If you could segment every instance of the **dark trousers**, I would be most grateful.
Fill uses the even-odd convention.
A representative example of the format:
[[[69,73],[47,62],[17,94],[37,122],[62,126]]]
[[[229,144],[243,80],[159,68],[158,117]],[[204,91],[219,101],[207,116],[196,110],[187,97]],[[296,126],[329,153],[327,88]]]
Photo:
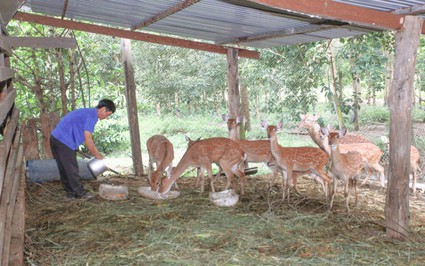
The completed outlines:
[[[56,161],[59,170],[61,182],[68,196],[72,196],[76,197],[81,196],[84,192],[84,187],[80,179],[78,164],[76,157],[76,152],[68,147],[54,137],[54,136],[50,136],[50,145],[53,156]]]

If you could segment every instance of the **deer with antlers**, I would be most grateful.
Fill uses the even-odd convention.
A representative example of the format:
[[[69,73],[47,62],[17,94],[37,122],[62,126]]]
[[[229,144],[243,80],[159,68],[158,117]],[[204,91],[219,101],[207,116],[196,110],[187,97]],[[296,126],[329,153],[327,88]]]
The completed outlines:
[[[148,139],[146,144],[149,157],[148,176],[149,181],[152,191],[157,191],[158,189],[159,182],[166,168],[169,176],[172,168],[172,163],[174,159],[174,151],[172,143],[168,139],[162,135],[154,135]],[[156,164],[156,170],[154,170],[153,164]]]
[[[378,176],[381,182],[381,186],[384,187],[385,181],[384,176],[384,169],[379,163],[380,159],[383,154],[382,150],[378,147],[365,138],[361,136],[357,135],[346,135],[341,137],[339,145],[340,151],[342,153],[346,153],[352,151],[356,151],[360,153],[363,159],[364,167],[367,172],[367,176],[371,176],[371,169],[378,173]],[[330,156],[330,148],[329,143],[327,137],[321,133],[321,129],[317,121],[317,119],[320,117],[316,115],[301,115],[301,121],[298,126],[301,128],[305,128],[308,129],[309,134],[313,141],[323,150]],[[361,142],[355,142],[353,141],[363,141]]]
[[[330,170],[331,174],[334,178],[333,183],[333,188],[331,191],[331,196],[329,210],[333,209],[332,208],[335,194],[336,193],[337,179],[341,180],[345,185],[344,193],[346,210],[348,215],[350,212],[349,206],[350,184],[351,184],[355,191],[355,205],[357,205],[357,183],[360,176],[362,172],[363,166],[363,159],[360,153],[356,151],[350,151],[346,153],[341,153],[340,148],[340,142],[341,138],[345,135],[347,131],[346,129],[342,129],[338,132],[330,132],[325,128],[321,129],[322,134],[327,137],[328,144],[330,148],[330,157],[332,162]]]
[[[232,140],[226,138],[216,137],[197,141],[190,145],[176,167],[173,168],[170,176],[162,179],[161,185],[159,189],[159,193],[166,193],[170,190],[171,186],[183,173],[188,167],[200,167],[202,172],[207,169],[212,191],[215,192],[214,183],[214,179],[212,175],[212,163],[218,163],[222,168],[227,177],[227,182],[225,190],[229,188],[235,175],[239,177],[240,183],[241,194],[244,194],[244,182],[245,178],[244,169],[244,164],[246,159],[246,155],[240,146]]]
[[[267,135],[270,141],[271,152],[275,160],[276,165],[281,172],[283,177],[282,189],[283,191],[283,199],[286,193],[289,201],[289,186],[286,184],[292,180],[294,184],[298,175],[303,174],[314,174],[315,178],[320,178],[324,182],[329,183],[333,181],[324,171],[324,167],[328,160],[328,156],[325,152],[318,148],[312,147],[283,147],[278,144],[277,136],[277,132],[281,130],[283,126],[283,120],[279,121],[277,125],[268,125],[266,121],[262,120],[261,124],[263,128],[267,129]]]

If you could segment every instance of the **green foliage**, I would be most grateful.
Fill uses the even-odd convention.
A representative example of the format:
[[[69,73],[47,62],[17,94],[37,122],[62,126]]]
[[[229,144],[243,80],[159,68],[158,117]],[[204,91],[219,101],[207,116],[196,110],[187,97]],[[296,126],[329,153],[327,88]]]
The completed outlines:
[[[390,113],[388,107],[384,106],[364,106],[361,110],[359,116],[359,121],[360,125],[364,125],[374,123],[389,123],[390,119]]]
[[[101,120],[96,124],[95,130],[93,134],[93,138],[97,148],[106,155],[111,154],[125,150],[127,150],[130,145],[129,136],[129,130],[128,123],[122,121],[127,121],[127,117],[126,113],[121,110],[117,110],[116,112],[107,119]]]

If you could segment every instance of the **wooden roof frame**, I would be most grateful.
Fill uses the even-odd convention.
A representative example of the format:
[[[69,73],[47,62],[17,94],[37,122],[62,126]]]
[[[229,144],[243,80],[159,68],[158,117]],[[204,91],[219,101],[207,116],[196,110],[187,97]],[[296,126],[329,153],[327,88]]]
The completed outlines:
[[[375,10],[328,0],[315,0],[313,5],[310,0],[252,0],[246,1],[230,0],[226,1],[236,5],[249,7],[286,16],[293,19],[304,20],[314,18],[320,18],[321,22],[313,23],[308,26],[296,27],[288,29],[224,40],[215,44],[139,32],[135,30],[145,27],[199,2],[199,0],[186,0],[132,26],[130,30],[74,21],[65,19],[69,0],[65,0],[61,19],[29,13],[17,12],[13,18],[17,20],[31,22],[44,25],[84,31],[99,34],[161,44],[205,51],[216,53],[227,54],[228,48],[236,48],[222,45],[228,45],[232,46],[249,42],[326,30],[348,25],[373,30],[401,30],[405,15],[417,15],[425,13],[425,6],[416,6],[399,10],[392,13]],[[260,59],[260,53],[252,50],[238,48],[240,57],[255,59]],[[425,33],[425,24],[422,29],[422,33]]]

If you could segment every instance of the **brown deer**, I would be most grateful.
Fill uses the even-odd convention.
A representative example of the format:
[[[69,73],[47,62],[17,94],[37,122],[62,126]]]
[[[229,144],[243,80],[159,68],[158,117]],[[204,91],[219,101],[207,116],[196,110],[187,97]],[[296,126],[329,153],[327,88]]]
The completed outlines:
[[[273,184],[278,172],[273,156],[271,153],[269,140],[241,140],[237,138],[237,127],[240,123],[239,117],[235,119],[233,118],[229,118],[225,115],[221,116],[225,122],[227,122],[229,133],[229,138],[237,142],[247,155],[247,162],[261,163],[265,163],[273,172],[273,176],[271,184]],[[294,184],[294,189],[298,192],[296,184]]]
[[[356,140],[363,141],[368,141],[360,143],[340,144],[339,148],[341,153],[346,153],[350,151],[356,151],[360,153],[363,159],[364,167],[367,172],[367,179],[371,174],[371,169],[378,173],[378,176],[381,182],[381,186],[384,187],[384,169],[379,163],[380,159],[383,154],[382,150],[368,140],[361,136],[355,135],[349,135],[341,138],[341,142],[348,142]],[[310,136],[315,143],[330,156],[330,150],[329,143],[326,136],[321,133],[319,124],[316,122],[319,116],[313,115],[301,115],[301,121],[298,126],[301,128],[307,128]]]
[[[172,168],[172,162],[174,158],[174,152],[172,143],[165,137],[161,135],[154,135],[148,139],[146,144],[149,157],[149,161],[148,172],[150,186],[152,191],[156,191],[160,188],[158,186],[160,182],[159,182],[166,168],[168,167],[167,171],[169,176]],[[156,163],[156,170],[154,170],[153,164]]]
[[[229,188],[235,174],[240,180],[241,194],[244,194],[244,185],[245,175],[243,169],[246,156],[242,149],[237,143],[227,138],[216,137],[197,141],[190,145],[176,167],[173,168],[171,176],[162,179],[162,183],[159,190],[160,193],[166,193],[170,190],[171,186],[183,173],[188,167],[200,167],[202,174],[204,169],[207,170],[210,181],[212,191],[215,192],[214,181],[212,174],[212,163],[217,163],[221,166],[227,177],[227,182],[226,189]]]
[[[410,174],[412,177],[412,189],[413,193],[416,193],[416,183],[418,174],[420,159],[420,153],[415,146],[411,145],[410,156],[410,165],[411,171],[410,169]],[[381,137],[381,138],[384,143],[387,144],[387,148],[389,151],[390,146],[389,145],[389,139],[385,136]],[[366,181],[365,179],[364,183]]]
[[[363,166],[363,159],[360,153],[356,151],[350,151],[346,153],[341,153],[340,148],[340,141],[347,131],[346,129],[342,129],[338,132],[329,132],[327,128],[322,128],[321,131],[327,138],[331,153],[330,157],[332,162],[330,170],[333,177],[333,189],[331,189],[331,194],[330,205],[329,210],[331,210],[333,205],[334,196],[335,196],[338,179],[342,181],[345,185],[344,193],[346,210],[348,215],[350,213],[349,204],[350,184],[354,187],[355,193],[355,205],[357,205],[357,183],[360,176],[362,172]]]
[[[200,186],[200,191],[203,192],[204,192],[205,177],[204,172],[200,167],[198,167],[196,168],[197,172],[197,178],[196,187]],[[200,140],[200,138],[199,138],[195,140],[190,139],[186,134],[185,137],[185,138],[188,144],[188,148],[193,144]],[[218,177],[217,176],[221,175],[222,168],[221,170],[221,168],[218,164],[219,168],[219,171],[215,178],[213,176],[214,180]]]
[[[261,123],[262,127],[267,129],[267,135],[270,141],[271,152],[275,160],[276,165],[281,172],[283,177],[283,199],[285,199],[285,192],[287,193],[289,201],[289,186],[287,186],[287,182],[292,180],[295,185],[297,176],[301,174],[314,174],[315,178],[320,177],[323,182],[329,183],[333,181],[324,171],[324,167],[328,160],[328,156],[325,152],[318,148],[312,147],[283,147],[278,144],[277,135],[277,131],[281,130],[283,126],[282,119],[276,126],[272,125],[268,125],[266,121],[262,120]],[[325,187],[324,189],[326,193]]]

